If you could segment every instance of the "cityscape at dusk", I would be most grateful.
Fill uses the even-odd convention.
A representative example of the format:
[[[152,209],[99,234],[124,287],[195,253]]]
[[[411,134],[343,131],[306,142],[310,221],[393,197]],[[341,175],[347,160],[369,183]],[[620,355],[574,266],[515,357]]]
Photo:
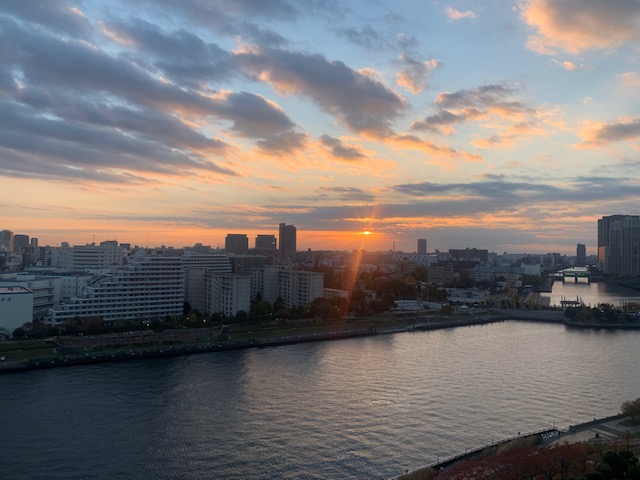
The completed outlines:
[[[5,67],[0,75],[0,171],[3,193],[0,226],[40,238],[40,245],[83,244],[112,240],[142,245],[223,245],[226,233],[271,234],[280,221],[298,226],[298,249],[415,250],[416,238],[429,238],[429,250],[472,247],[503,251],[574,253],[577,242],[596,250],[595,221],[605,215],[634,213],[638,198],[640,68],[638,64],[639,3],[632,0],[567,0],[412,2],[268,1],[168,2],[141,0],[133,2],[104,1],[4,2],[0,8],[0,59]]]
[[[640,0],[0,0],[0,393],[2,412],[0,478],[66,480],[71,478],[328,480],[333,479],[443,480],[559,479],[608,480],[640,476]]]

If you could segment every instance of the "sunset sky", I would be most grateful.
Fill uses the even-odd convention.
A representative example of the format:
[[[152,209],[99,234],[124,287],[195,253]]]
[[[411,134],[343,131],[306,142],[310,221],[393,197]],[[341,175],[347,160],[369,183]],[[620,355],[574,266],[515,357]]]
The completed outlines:
[[[0,0],[0,228],[40,238],[40,245],[81,244],[111,239],[144,245],[223,245],[225,233],[248,233],[251,247],[256,233],[276,233],[279,222],[297,225],[299,249],[414,250],[417,238],[428,238],[428,250],[473,247],[497,251],[575,254],[576,243],[586,243],[588,254],[595,254],[597,218],[607,214],[640,214],[640,0],[490,0],[484,1],[194,0],[60,1]]]

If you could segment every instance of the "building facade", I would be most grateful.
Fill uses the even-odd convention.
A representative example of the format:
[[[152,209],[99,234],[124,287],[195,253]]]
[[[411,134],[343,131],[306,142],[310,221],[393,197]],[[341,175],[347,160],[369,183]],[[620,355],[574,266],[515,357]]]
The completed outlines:
[[[295,225],[288,225],[282,222],[279,226],[279,256],[282,264],[287,264],[295,261],[297,250],[297,231]]]
[[[270,303],[275,303],[278,298],[282,299],[286,308],[303,307],[307,305],[317,298],[324,296],[324,273],[295,270],[279,265],[265,266],[262,270],[255,272],[252,287],[252,298],[256,297],[259,292],[263,299]]]
[[[120,320],[138,322],[157,320],[163,320],[167,317],[182,315],[184,300],[184,273],[181,257],[151,256],[139,250],[126,267],[111,272],[96,274],[84,289],[82,295],[60,304],[49,310],[48,322],[60,323],[70,319],[99,318],[108,323]]]
[[[418,239],[417,242],[417,253],[422,255],[426,255],[427,251],[427,240],[425,239]]]
[[[206,289],[206,276],[207,272],[220,273],[231,273],[232,267],[228,256],[219,254],[206,254],[188,253],[182,256],[183,267],[185,275],[185,301],[188,302],[191,308],[203,313],[207,311],[205,301],[207,296]]]
[[[605,274],[629,277],[640,275],[640,215],[613,215],[602,217],[598,222],[598,260],[600,268]]]
[[[38,320],[46,316],[51,308],[60,301],[61,295],[61,279],[57,276],[43,276],[26,273],[14,273],[0,275],[0,287],[20,287],[32,291],[32,299],[31,303],[32,307],[32,315],[30,320]]]
[[[205,312],[213,314],[217,313],[221,313],[227,316],[234,316],[241,311],[248,313],[251,308],[251,276],[208,272],[206,275],[205,288],[206,292],[205,307]]]
[[[586,264],[586,246],[583,244],[578,243],[576,249],[576,260],[575,265],[578,266],[585,266]]]
[[[230,254],[237,254],[242,255],[248,253],[248,238],[246,234],[227,234],[225,238],[225,253]]]
[[[271,254],[275,254],[277,250],[277,245],[276,236],[274,235],[258,234],[255,239],[255,247],[256,253]]]
[[[21,286],[13,287],[0,286],[0,333],[12,334],[14,330],[23,326],[24,324],[32,321],[33,303],[33,291]]]

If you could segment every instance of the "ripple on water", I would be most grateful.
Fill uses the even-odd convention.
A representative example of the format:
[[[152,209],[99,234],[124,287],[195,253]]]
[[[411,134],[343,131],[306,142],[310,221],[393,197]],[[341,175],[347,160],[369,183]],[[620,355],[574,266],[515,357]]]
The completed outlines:
[[[275,478],[279,479],[384,478],[496,439],[554,425],[566,426],[617,412],[623,399],[640,397],[640,332],[612,333],[572,331],[558,325],[504,322],[483,326],[372,337],[329,342],[42,371],[0,377],[0,396],[3,400],[0,448],[6,460],[0,466],[0,478],[31,479],[96,478],[193,479]]]

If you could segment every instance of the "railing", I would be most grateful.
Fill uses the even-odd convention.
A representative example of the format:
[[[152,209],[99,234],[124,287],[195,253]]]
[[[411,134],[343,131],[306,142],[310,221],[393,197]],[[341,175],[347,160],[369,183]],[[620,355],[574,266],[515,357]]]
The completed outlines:
[[[390,480],[399,480],[409,473],[430,468],[436,470],[442,466],[473,455],[478,453],[487,448],[496,447],[520,438],[525,438],[536,435],[542,435],[546,433],[553,433],[558,436],[561,432],[558,428],[551,428],[549,429],[544,429],[523,434],[518,433],[517,435],[510,437],[501,439],[473,449],[471,450],[465,450],[465,452],[452,455],[443,459],[438,459],[421,467],[412,470],[407,473],[404,473],[391,478]]]

